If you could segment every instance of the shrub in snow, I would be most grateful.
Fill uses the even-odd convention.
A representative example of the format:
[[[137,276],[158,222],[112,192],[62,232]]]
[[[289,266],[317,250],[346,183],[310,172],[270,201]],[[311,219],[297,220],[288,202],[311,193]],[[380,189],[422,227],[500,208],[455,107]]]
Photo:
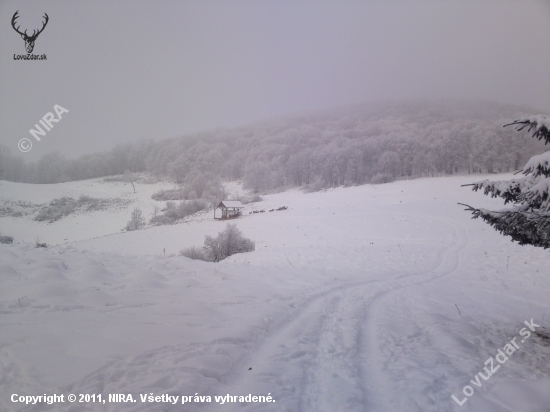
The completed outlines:
[[[246,204],[263,201],[263,199],[259,194],[255,194],[251,196],[237,196],[230,200],[237,200],[241,202],[242,204]]]
[[[102,203],[102,199],[93,198],[89,196],[85,195],[81,195],[76,202],[79,208],[80,207],[85,207],[87,211],[88,210],[95,210],[100,209],[100,207]]]
[[[183,185],[175,189],[161,190],[153,194],[152,197],[155,200],[187,200],[202,199],[210,203],[215,203],[223,198],[223,188],[219,179],[215,174],[207,172],[205,173],[194,171],[190,173],[185,172],[189,166],[182,165],[182,170],[177,166],[172,174]]]
[[[250,252],[255,250],[255,243],[251,240],[244,237],[242,233],[235,224],[228,224],[224,230],[215,238],[209,236],[205,236],[204,247],[209,260],[216,262],[220,261],[231,255],[238,253]]]
[[[242,232],[237,228],[235,224],[228,224],[224,230],[217,235],[217,237],[206,236],[203,248],[193,247],[181,250],[179,254],[194,259],[215,262],[219,262],[227,257],[237,253],[251,252],[255,250],[255,242],[243,236]]]
[[[512,203],[512,207],[496,211],[479,208],[479,209],[466,205],[468,210],[472,212],[474,218],[480,217],[504,235],[509,235],[515,241],[522,245],[527,244],[546,248],[550,247],[550,151],[532,157],[523,168],[524,177],[519,178],[508,181],[493,181],[485,180],[470,184],[474,191],[483,190],[484,194],[503,198],[505,204]],[[518,119],[509,125],[515,125],[517,131],[527,128],[533,137],[550,144],[550,117],[538,115]]]
[[[5,200],[5,204],[1,205],[0,206],[0,217],[7,216],[15,217],[19,217],[23,216],[23,214],[21,210],[17,210],[16,208],[18,208],[23,205],[17,204],[20,202],[6,201]],[[8,205],[11,204],[13,205]]]
[[[179,252],[179,255],[187,257],[191,259],[198,260],[208,261],[209,260],[206,253],[204,249],[199,247],[191,247],[183,249]]]
[[[138,175],[136,179],[137,182],[141,184],[153,184],[157,183],[161,181],[158,177],[154,176],[146,175]]]
[[[156,192],[152,195],[152,199],[160,201],[183,200],[188,199],[188,191],[184,188],[179,188],[175,189],[161,190]]]
[[[174,202],[170,201],[166,203],[166,207],[163,210],[164,213],[153,217],[150,222],[156,225],[167,224],[172,224],[184,218],[207,208],[208,206],[207,201],[196,199],[195,200],[183,201],[178,204]]]
[[[394,176],[388,173],[377,173],[371,178],[370,183],[373,184],[380,184],[392,182],[394,181]]]
[[[46,221],[53,222],[58,220],[74,212],[76,208],[76,204],[75,200],[69,197],[63,197],[61,198],[52,200],[49,206],[43,208],[37,215],[34,220],[39,221]]]
[[[128,231],[138,230],[146,224],[142,211],[138,208],[135,208],[132,212],[130,221],[127,224],[125,228]]]
[[[47,248],[47,244],[46,243],[42,243],[41,244],[40,239],[41,238],[37,237],[35,239],[35,247],[38,248]]]
[[[0,235],[0,244],[12,244],[13,242],[13,237],[11,236],[4,236]]]
[[[70,197],[64,197],[52,200],[49,205],[41,209],[35,218],[36,221],[45,221],[54,222],[79,210],[88,211],[101,210],[118,201],[94,198],[86,195],[82,195],[76,200]]]

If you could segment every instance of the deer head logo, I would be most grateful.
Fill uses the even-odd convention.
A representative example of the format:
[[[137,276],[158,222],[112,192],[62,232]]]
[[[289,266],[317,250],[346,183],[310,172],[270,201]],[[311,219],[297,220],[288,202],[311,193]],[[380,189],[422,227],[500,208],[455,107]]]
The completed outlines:
[[[49,20],[48,14],[44,13],[45,20],[41,29],[39,30],[34,30],[32,35],[29,36],[26,29],[25,32],[18,31],[20,26],[15,27],[16,21],[18,17],[18,10],[17,12],[13,15],[12,22],[12,26],[17,33],[19,33],[25,42],[25,46],[28,53],[32,53],[34,47],[35,41],[39,34],[43,31],[47,24]]]

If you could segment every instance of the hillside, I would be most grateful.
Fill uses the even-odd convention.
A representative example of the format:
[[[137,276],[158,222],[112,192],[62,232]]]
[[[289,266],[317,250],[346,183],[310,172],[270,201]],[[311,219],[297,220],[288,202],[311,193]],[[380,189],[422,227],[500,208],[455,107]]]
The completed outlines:
[[[310,193],[294,190],[265,196],[262,202],[247,205],[243,216],[234,221],[246,236],[256,241],[255,252],[235,255],[217,264],[195,261],[176,255],[180,248],[201,244],[205,234],[217,234],[226,224],[204,214],[177,225],[152,227],[132,232],[120,232],[135,204],[150,212],[155,202],[149,196],[163,185],[138,186],[135,196],[130,186],[98,181],[84,181],[47,186],[2,182],[2,190],[10,199],[40,203],[62,196],[126,197],[132,201],[121,209],[78,213],[51,223],[32,221],[32,216],[0,218],[3,233],[10,227],[18,245],[0,245],[0,364],[4,373],[0,390],[0,410],[27,411],[24,405],[9,402],[11,394],[75,393],[134,394],[135,403],[34,405],[33,411],[182,411],[181,398],[175,407],[164,403],[142,403],[138,394],[212,396],[212,403],[186,404],[184,410],[412,411],[453,411],[459,408],[451,395],[462,401],[465,384],[475,389],[460,410],[481,412],[542,411],[550,402],[547,389],[550,384],[550,346],[542,335],[530,334],[494,375],[474,386],[478,372],[532,319],[545,334],[550,328],[548,250],[514,244],[468,214],[457,202],[474,203],[481,207],[498,208],[501,202],[459,186],[472,181],[471,176],[452,176],[332,189]],[[214,395],[269,395],[276,403],[216,404]],[[51,247],[34,248],[33,231]],[[285,205],[289,210],[269,213],[269,209]],[[241,187],[232,183],[226,190],[236,193]],[[247,214],[261,208],[265,213]]]
[[[544,150],[542,143],[502,126],[523,115],[539,113],[536,109],[483,101],[423,101],[419,100],[357,105],[320,112],[283,117],[231,129],[218,129],[172,139],[150,140],[120,145],[109,151],[68,159],[59,152],[43,156],[37,163],[24,163],[22,159],[11,154],[7,147],[0,147],[0,169],[5,180],[35,183],[53,183],[122,174],[126,171],[145,172],[160,178],[168,177],[189,185],[198,180],[219,181],[242,180],[247,188],[258,191],[287,187],[308,186],[319,188],[386,182],[398,178],[447,175],[459,172],[484,173],[516,171],[529,157]]]

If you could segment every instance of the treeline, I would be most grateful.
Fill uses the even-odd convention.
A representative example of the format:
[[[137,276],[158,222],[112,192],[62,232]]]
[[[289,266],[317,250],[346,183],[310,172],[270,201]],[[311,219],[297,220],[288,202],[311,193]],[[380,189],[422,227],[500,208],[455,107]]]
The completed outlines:
[[[480,101],[469,102],[451,101],[410,101],[384,104],[364,104],[308,115],[292,116],[232,129],[220,129],[157,142],[145,141],[121,145],[109,151],[68,159],[58,153],[47,154],[35,163],[25,163],[4,147],[0,149],[0,171],[2,179],[22,182],[51,183],[120,174],[128,170],[132,172],[147,172],[158,177],[170,177],[181,183],[220,180],[241,180],[255,192],[282,187],[307,185],[320,188],[389,180],[402,177],[434,176],[459,172],[478,173],[504,172],[518,169],[529,157],[545,150],[540,142],[503,125],[519,117],[538,113],[530,108]]]
[[[120,145],[109,151],[83,155],[77,158],[69,159],[57,151],[43,155],[37,163],[27,163],[18,156],[14,156],[9,148],[4,145],[0,145],[0,179],[17,182],[36,183],[55,183],[122,174],[126,171],[137,172],[143,172],[147,171],[146,159],[149,151],[156,145],[151,141],[143,141],[135,143],[129,143]]]

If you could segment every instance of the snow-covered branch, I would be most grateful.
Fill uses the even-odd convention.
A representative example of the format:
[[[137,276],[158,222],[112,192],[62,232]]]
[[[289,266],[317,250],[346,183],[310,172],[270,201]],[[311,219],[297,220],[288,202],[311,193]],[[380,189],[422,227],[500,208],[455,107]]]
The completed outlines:
[[[531,157],[522,170],[525,177],[508,181],[494,181],[484,180],[471,184],[474,191],[483,190],[485,195],[489,194],[493,197],[502,197],[506,203],[511,202],[515,204],[512,208],[495,211],[463,205],[472,213],[474,219],[480,217],[504,235],[508,235],[521,244],[528,244],[546,248],[550,247],[550,150],[548,152]],[[516,125],[516,130],[522,130],[527,127],[533,136],[548,143],[550,142],[550,118],[543,115],[538,115],[518,119],[509,125]]]
[[[523,169],[523,173],[526,174],[532,173],[533,176],[537,176],[542,175],[546,177],[550,177],[550,151],[549,151],[542,154],[533,156],[526,164]]]
[[[520,195],[538,183],[539,179],[533,176],[526,176],[526,177],[515,179],[508,181],[491,181],[487,179],[473,183],[469,185],[463,185],[466,186],[473,186],[472,191],[477,191],[483,189],[485,195],[490,194],[492,198],[499,197],[504,198],[505,203],[512,202],[517,202]]]
[[[540,114],[516,119],[512,123],[504,125],[503,127],[514,125],[517,131],[520,131],[527,127],[527,131],[531,133],[533,137],[534,137],[540,140],[544,140],[546,144],[550,143],[550,117],[545,115]]]
[[[527,189],[523,190],[521,194],[518,198],[519,201],[527,203],[535,209],[538,209],[545,212],[550,211],[550,198],[549,194],[550,188],[550,177],[545,177],[547,178],[539,179],[535,185]]]
[[[521,245],[527,244],[545,248],[550,248],[550,213],[537,211],[527,210],[530,205],[524,205],[505,210],[497,211],[493,211],[481,208],[477,209],[470,206],[462,204],[468,208],[466,210],[471,211],[474,219],[481,218],[501,233],[510,236]]]

